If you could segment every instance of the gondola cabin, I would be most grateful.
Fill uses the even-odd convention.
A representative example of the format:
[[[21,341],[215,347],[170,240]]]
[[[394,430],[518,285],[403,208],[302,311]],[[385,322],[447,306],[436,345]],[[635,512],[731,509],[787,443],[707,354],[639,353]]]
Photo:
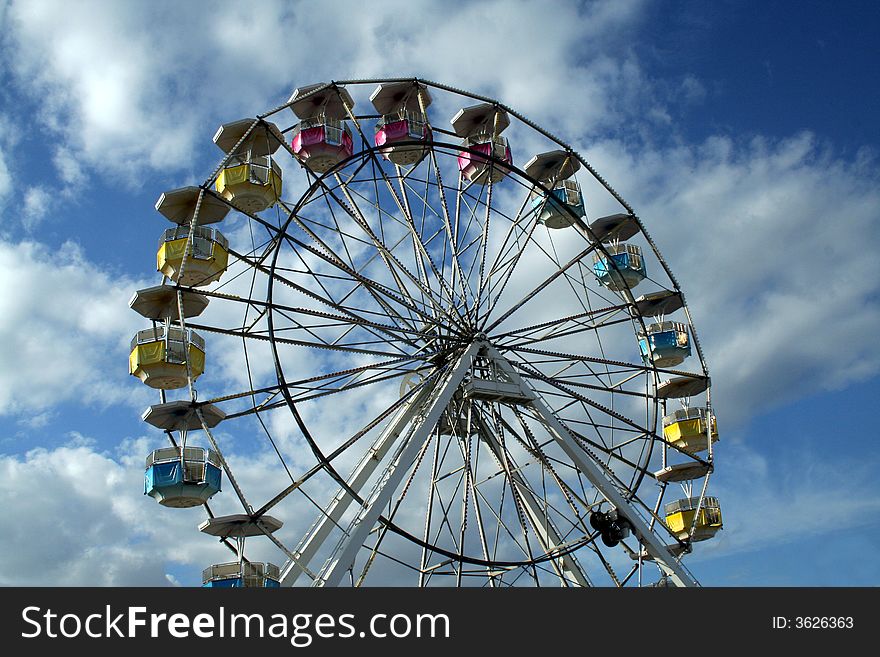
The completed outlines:
[[[503,164],[512,164],[513,160],[511,150],[507,139],[501,136],[492,136],[485,133],[471,136],[465,141],[464,146],[467,150],[461,152],[458,158],[459,169],[463,178],[481,186],[487,182],[498,183],[510,172]]]
[[[317,174],[323,174],[352,155],[354,144],[351,131],[345,120],[355,103],[346,89],[332,86],[321,89],[322,83],[295,89],[288,102],[291,103],[291,109],[301,121],[294,128],[291,146],[296,158],[311,171]]]
[[[279,567],[271,563],[243,562],[233,562],[213,565],[203,571],[203,587],[210,588],[280,588],[280,572]]]
[[[678,410],[664,417],[662,422],[664,438],[670,445],[689,453],[693,454],[708,450],[710,436],[713,443],[717,441],[719,436],[715,414],[708,416],[706,408],[698,407],[691,407]]]
[[[584,202],[579,185],[573,177],[580,167],[580,163],[572,152],[561,150],[537,154],[526,164],[525,171],[527,175],[540,183],[545,188],[549,188],[549,193],[536,186],[531,195],[531,205],[536,212],[538,221],[550,228],[557,229],[569,227],[580,218],[585,216]]]
[[[221,490],[221,463],[217,454],[213,451],[198,447],[185,447],[181,456],[181,447],[167,447],[153,451],[146,459],[144,493],[156,499],[161,505],[174,508],[187,508],[202,505]]]
[[[593,270],[600,284],[615,292],[628,288],[633,288],[646,278],[646,265],[640,248],[636,245],[619,243],[606,246],[607,255],[600,253],[594,254],[594,261]]]
[[[229,155],[215,182],[216,191],[238,209],[254,214],[273,206],[280,198],[282,190],[282,174],[279,165],[271,157],[285,139],[274,124],[247,119],[220,126],[213,138],[216,145]]]
[[[419,112],[406,112],[402,115],[384,115],[376,125],[375,140],[375,145],[380,148],[379,152],[392,163],[403,166],[413,165],[422,159],[427,152],[427,145],[431,135],[425,115]]]
[[[584,217],[585,211],[580,189],[576,181],[572,180],[564,180],[555,184],[548,194],[537,194],[532,197],[532,205],[538,213],[538,221],[550,228],[558,229],[570,226],[579,218]]]
[[[667,526],[679,540],[702,541],[713,537],[722,527],[722,518],[720,506],[716,497],[704,497],[701,506],[699,498],[687,498],[670,503],[665,506],[665,517]]]
[[[205,363],[205,344],[203,338],[196,333],[173,326],[167,329],[163,326],[156,327],[139,331],[132,340],[129,362],[131,374],[139,378],[149,387],[166,390],[183,388],[188,384],[187,375],[187,361],[194,382],[203,372]]]
[[[652,363],[658,367],[671,367],[681,364],[691,353],[688,329],[685,323],[671,321],[666,321],[647,325],[644,330],[639,332],[639,346],[643,360],[647,363]]]
[[[201,226],[194,227],[192,243],[189,239],[190,230],[188,226],[179,226],[165,230],[160,240],[157,255],[157,270],[174,282],[187,286],[205,286],[220,279],[228,266],[229,253],[227,239],[217,229]]]
[[[500,134],[510,123],[508,113],[489,102],[461,109],[452,120],[453,129],[457,135],[463,138],[462,149],[458,157],[458,165],[462,178],[478,185],[500,182],[511,171],[504,164],[512,165],[513,161],[512,152],[508,141]]]
[[[432,101],[426,85],[413,81],[380,84],[369,98],[381,116],[375,128],[375,144],[381,154],[392,163],[403,166],[414,165],[426,155],[431,137],[431,132],[425,112]]]

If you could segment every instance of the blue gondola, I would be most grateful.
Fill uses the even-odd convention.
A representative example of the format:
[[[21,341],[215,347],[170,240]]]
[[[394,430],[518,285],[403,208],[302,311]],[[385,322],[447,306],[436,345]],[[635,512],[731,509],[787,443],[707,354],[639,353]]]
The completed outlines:
[[[687,325],[681,322],[665,321],[648,325],[644,331],[640,331],[639,340],[639,346],[643,359],[659,367],[670,367],[682,363],[691,353],[691,349]]]
[[[600,283],[611,290],[617,291],[634,287],[647,277],[645,261],[639,246],[628,244],[612,244],[605,247],[608,257],[598,252],[594,257],[593,271]]]
[[[538,220],[549,228],[562,228],[572,225],[577,219],[584,216],[585,212],[582,194],[576,181],[571,179],[558,182],[548,195],[535,195],[532,199],[531,204],[538,212]]]
[[[164,506],[176,508],[187,508],[203,504],[221,489],[221,463],[217,454],[213,451],[197,447],[184,447],[184,458],[181,462],[180,447],[169,447],[156,450],[149,455],[146,462],[144,482],[144,493],[152,497]]]
[[[280,571],[278,566],[270,563],[248,562],[232,562],[212,565],[203,571],[203,587],[208,588],[280,588]]]

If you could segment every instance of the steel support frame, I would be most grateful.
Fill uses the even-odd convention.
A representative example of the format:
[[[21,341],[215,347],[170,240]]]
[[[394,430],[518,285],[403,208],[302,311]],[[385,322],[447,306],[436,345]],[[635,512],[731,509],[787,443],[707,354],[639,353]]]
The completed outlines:
[[[617,510],[632,523],[633,531],[657,564],[669,577],[676,586],[687,587],[700,585],[695,579],[669,551],[666,546],[650,528],[643,518],[623,496],[616,486],[593,460],[586,454],[573,437],[532,389],[535,398],[529,403],[537,413],[540,420],[559,446],[568,456],[572,462]],[[510,376],[512,381],[518,382],[525,390],[532,390],[515,369],[492,345],[486,344],[486,355],[497,362],[502,369]]]
[[[542,512],[539,504],[532,490],[519,470],[512,468],[508,475],[516,491],[543,550],[548,553],[561,548],[564,542],[549,516]],[[573,584],[584,587],[592,585],[572,552],[550,562],[563,585],[567,586]],[[479,425],[478,434],[501,464],[504,460],[503,449],[492,431],[481,421]],[[569,572],[571,576],[565,576],[565,571]]]
[[[435,388],[423,390],[401,410],[357,465],[349,480],[352,489],[358,491],[366,484],[380,463],[400,439],[405,429],[409,428],[393,459],[388,465],[312,583],[313,586],[338,586],[347,572],[352,569],[357,554],[402,481],[418,452],[448,406],[460,384],[471,368],[473,358],[478,355],[493,360],[510,379],[535,398],[523,405],[532,407],[540,421],[572,462],[616,509],[632,523],[634,533],[657,564],[676,586],[698,586],[696,580],[670,552],[637,511],[589,455],[585,453],[565,427],[509,362],[487,341],[477,338],[462,354]],[[297,559],[288,563],[281,574],[282,585],[292,585],[314,557],[354,500],[345,490],[340,489],[308,536],[295,553]],[[544,550],[550,552],[562,543],[558,531],[542,513],[527,484],[516,473],[511,484],[517,488],[529,519]],[[579,585],[589,586],[589,580],[572,553],[553,561],[554,568],[564,583],[571,583],[564,571]],[[484,426],[478,434],[497,457],[502,448]],[[562,570],[555,562],[562,561]]]
[[[423,405],[415,405],[413,416],[414,422],[395,455],[353,519],[345,533],[313,582],[312,586],[338,586],[344,576],[353,566],[356,556],[379,517],[406,474],[409,465],[413,463],[418,452],[446,409],[459,385],[471,367],[472,360],[486,343],[474,341],[461,355]],[[404,424],[402,417],[392,428],[398,435]]]

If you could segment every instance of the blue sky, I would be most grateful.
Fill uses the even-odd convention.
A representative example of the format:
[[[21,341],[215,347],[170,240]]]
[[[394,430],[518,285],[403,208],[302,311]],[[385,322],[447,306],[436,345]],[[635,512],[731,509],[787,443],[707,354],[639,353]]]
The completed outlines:
[[[152,253],[164,221],[152,208],[161,191],[203,181],[220,157],[211,139],[217,126],[284,103],[293,87],[331,79],[415,75],[497,98],[575,146],[634,206],[681,282],[707,355],[722,438],[712,488],[724,504],[725,528],[715,540],[698,545],[687,565],[705,585],[877,585],[880,581],[880,495],[875,412],[880,364],[875,335],[880,316],[880,210],[876,33],[880,10],[869,2],[558,2],[419,3],[261,3],[259,14],[248,14],[246,3],[92,2],[76,7],[42,1],[0,3],[0,495],[4,526],[0,584],[195,584],[206,561],[223,553],[205,544],[188,512],[173,518],[139,493],[143,456],[157,444],[138,417],[153,398],[125,372],[128,340],[140,324],[126,304],[133,290],[158,283]]]

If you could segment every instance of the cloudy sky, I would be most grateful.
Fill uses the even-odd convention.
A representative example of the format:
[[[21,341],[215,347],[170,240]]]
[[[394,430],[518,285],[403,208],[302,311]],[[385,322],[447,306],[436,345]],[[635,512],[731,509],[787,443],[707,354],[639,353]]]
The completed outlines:
[[[721,434],[712,489],[724,504],[725,528],[715,540],[700,545],[687,564],[705,585],[880,585],[880,456],[875,412],[880,356],[875,333],[880,321],[880,170],[876,118],[880,113],[875,37],[880,17],[875,3],[642,1],[576,2],[271,2],[177,2],[0,2],[0,514],[0,584],[125,585],[195,584],[206,561],[225,555],[194,530],[198,515],[168,512],[141,495],[143,456],[158,443],[139,416],[154,398],[126,372],[128,340],[141,323],[126,303],[134,290],[158,283],[151,252],[164,221],[152,208],[161,191],[203,181],[219,159],[211,138],[217,126],[283,104],[294,87],[332,79],[419,76],[497,98],[576,147],[638,211],[687,295],[709,363]],[[272,465],[242,456],[243,482],[258,486],[260,469]]]

